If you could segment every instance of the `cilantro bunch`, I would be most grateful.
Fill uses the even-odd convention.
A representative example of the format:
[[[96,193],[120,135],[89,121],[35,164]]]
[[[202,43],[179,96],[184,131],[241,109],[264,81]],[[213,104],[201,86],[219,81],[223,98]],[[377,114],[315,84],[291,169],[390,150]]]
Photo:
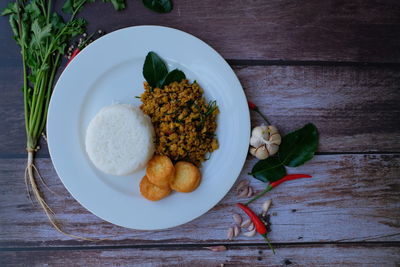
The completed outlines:
[[[66,21],[58,14],[53,11],[52,4],[53,0],[18,0],[10,3],[3,11],[1,15],[9,17],[9,22],[13,32],[14,38],[21,49],[22,62],[23,66],[23,84],[22,88],[24,101],[25,125],[27,140],[27,147],[28,159],[25,174],[25,180],[29,196],[31,191],[38,202],[45,212],[51,223],[57,230],[65,234],[60,228],[53,217],[53,213],[44,199],[35,178],[41,178],[39,173],[33,162],[35,153],[38,149],[37,144],[45,126],[48,108],[56,73],[60,65],[61,59],[65,52],[67,46],[71,39],[85,31],[86,21],[75,17],[85,4],[95,0],[67,0],[64,5],[63,11],[71,14],[70,20]],[[122,9],[126,6],[124,0],[106,0],[106,2],[111,2],[116,9]],[[29,183],[31,190],[27,187]],[[79,237],[67,234],[73,237]]]

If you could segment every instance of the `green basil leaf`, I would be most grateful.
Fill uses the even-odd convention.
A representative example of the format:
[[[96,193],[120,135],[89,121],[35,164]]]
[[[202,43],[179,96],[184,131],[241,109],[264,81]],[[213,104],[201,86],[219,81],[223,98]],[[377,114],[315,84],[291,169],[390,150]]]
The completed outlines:
[[[162,82],[168,73],[167,67],[163,61],[157,54],[153,52],[149,52],[146,57],[143,68],[143,75],[144,77],[151,87],[156,88],[156,87],[161,88]]]
[[[184,79],[186,79],[186,77],[184,73],[178,69],[174,69],[166,75],[162,83],[161,87],[163,87],[170,84],[174,82],[180,82]]]
[[[319,136],[318,130],[314,124],[309,123],[302,128],[288,134],[283,137],[279,150],[279,157],[281,162],[285,165],[291,167],[296,167],[301,165],[308,161],[313,157],[316,150],[318,146]]]
[[[266,159],[258,161],[254,166],[251,173],[249,174],[251,175],[255,178],[263,182],[272,182],[276,181],[280,179],[286,175],[286,170],[285,168],[279,160],[279,158],[275,157],[270,157]]]
[[[143,2],[144,6],[153,11],[160,13],[167,13],[171,12],[173,8],[173,4],[171,0],[143,0]]]

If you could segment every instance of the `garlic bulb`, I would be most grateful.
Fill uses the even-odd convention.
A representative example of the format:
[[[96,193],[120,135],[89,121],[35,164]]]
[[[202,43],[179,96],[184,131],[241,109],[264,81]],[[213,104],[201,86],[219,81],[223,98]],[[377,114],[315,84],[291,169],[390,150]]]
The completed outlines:
[[[250,139],[250,143],[251,147],[250,150],[250,154],[251,154],[259,159],[265,159],[277,153],[279,149],[279,145],[281,144],[281,137],[276,127],[271,125],[269,126],[262,125],[255,127],[252,131],[252,135]]]

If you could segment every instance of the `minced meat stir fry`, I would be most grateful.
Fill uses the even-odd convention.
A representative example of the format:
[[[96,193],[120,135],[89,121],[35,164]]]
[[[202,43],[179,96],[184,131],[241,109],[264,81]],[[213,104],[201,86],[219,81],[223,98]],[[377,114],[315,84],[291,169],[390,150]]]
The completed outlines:
[[[203,90],[196,82],[189,84],[188,80],[182,80],[180,83],[174,82],[166,86],[162,89],[158,88],[151,88],[146,81],[144,84],[145,91],[140,98],[143,103],[140,107],[144,113],[150,116],[156,135],[155,146],[156,150],[156,154],[165,155],[176,161],[182,160],[191,162],[198,166],[205,160],[208,153],[218,149],[218,143],[215,137],[215,133],[217,125],[216,121],[216,117],[219,111],[215,101],[211,101],[207,103],[203,97]]]

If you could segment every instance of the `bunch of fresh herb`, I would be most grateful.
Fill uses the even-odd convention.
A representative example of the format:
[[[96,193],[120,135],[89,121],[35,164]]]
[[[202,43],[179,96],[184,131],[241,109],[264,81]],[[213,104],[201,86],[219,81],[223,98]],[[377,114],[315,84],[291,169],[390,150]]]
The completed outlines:
[[[41,179],[40,175],[34,164],[34,156],[38,148],[37,144],[46,124],[47,113],[55,77],[60,64],[61,57],[65,52],[66,47],[73,37],[84,32],[86,23],[83,19],[79,19],[75,18],[76,14],[80,11],[84,4],[94,0],[68,0],[65,4],[63,10],[73,13],[68,21],[64,21],[62,17],[53,11],[52,4],[53,0],[37,0],[25,1],[18,0],[10,3],[2,12],[2,16],[9,15],[9,22],[13,32],[14,38],[21,49],[23,72],[23,84],[22,88],[24,100],[25,126],[27,139],[27,145],[26,147],[28,155],[27,165],[25,173],[25,180],[29,194],[28,182],[30,184],[33,193],[36,199],[45,212],[51,223],[57,230],[65,234],[60,228],[53,217],[54,214],[45,201],[36,181],[36,178]],[[121,0],[111,0],[114,6],[119,9],[124,7]]]

